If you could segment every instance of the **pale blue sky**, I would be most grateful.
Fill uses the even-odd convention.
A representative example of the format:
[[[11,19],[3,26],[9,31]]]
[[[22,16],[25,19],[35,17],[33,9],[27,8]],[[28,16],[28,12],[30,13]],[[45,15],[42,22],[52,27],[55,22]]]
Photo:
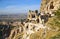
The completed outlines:
[[[11,13],[27,13],[29,9],[30,10],[37,10],[35,9],[39,10],[40,8],[40,6],[41,0],[0,0],[0,14],[4,14]]]

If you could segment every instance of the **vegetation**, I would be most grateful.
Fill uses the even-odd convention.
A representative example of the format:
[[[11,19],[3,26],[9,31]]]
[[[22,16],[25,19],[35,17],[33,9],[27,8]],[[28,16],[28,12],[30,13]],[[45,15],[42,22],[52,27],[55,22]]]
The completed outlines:
[[[14,26],[8,26],[8,25],[0,25],[0,39],[4,39],[5,37],[8,37],[10,35],[10,31],[14,28]],[[3,38],[4,35],[5,37]],[[6,33],[6,36],[5,36]],[[7,31],[9,31],[7,32]]]
[[[55,13],[54,11],[55,16],[51,18],[50,19],[47,23],[47,25],[53,27],[51,28],[56,28],[57,26],[60,30],[60,9],[58,9]]]
[[[51,39],[60,39],[60,33],[58,34],[57,35],[50,38]]]
[[[58,9],[55,13],[54,11],[55,15],[55,16],[51,18],[50,19],[47,23],[47,25],[51,27],[53,31],[53,28],[56,32],[55,28],[56,30],[58,27],[57,33],[58,31],[59,33],[58,33],[54,36],[51,36],[50,39],[60,39],[60,14],[60,9]]]
[[[59,9],[55,12],[56,16],[54,20],[55,21],[55,25],[59,27],[60,29],[60,9]]]

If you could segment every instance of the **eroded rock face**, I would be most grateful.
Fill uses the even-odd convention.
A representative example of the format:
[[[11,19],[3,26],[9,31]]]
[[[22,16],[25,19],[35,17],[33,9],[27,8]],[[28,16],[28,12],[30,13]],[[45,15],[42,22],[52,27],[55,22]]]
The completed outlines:
[[[60,0],[42,0],[40,10],[40,12],[46,12],[47,13],[48,12],[57,10],[60,6]]]

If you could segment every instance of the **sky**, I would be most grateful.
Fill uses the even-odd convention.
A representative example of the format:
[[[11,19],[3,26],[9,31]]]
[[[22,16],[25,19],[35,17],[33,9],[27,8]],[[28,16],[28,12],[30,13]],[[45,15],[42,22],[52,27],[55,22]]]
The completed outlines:
[[[26,13],[30,10],[39,10],[40,8],[41,0],[0,0],[0,14],[6,14],[19,13]]]

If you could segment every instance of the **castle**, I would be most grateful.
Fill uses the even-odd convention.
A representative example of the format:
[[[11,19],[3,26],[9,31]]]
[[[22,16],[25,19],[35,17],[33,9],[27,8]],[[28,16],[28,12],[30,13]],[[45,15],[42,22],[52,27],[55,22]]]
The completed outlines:
[[[54,13],[52,13],[60,7],[60,0],[42,0],[40,9],[40,13],[38,13],[38,10],[33,11],[29,10],[28,15],[26,21],[21,24],[20,25],[17,29],[15,27],[15,29],[11,31],[11,35],[10,35],[9,39],[12,39],[12,37],[13,33],[17,33],[16,34],[13,39],[16,39],[19,38],[19,37],[22,31],[23,34],[21,35],[23,35],[21,39],[29,39],[29,38],[31,34],[36,32],[40,30],[41,29],[43,29],[44,33],[47,33],[45,32],[46,30],[45,29],[49,30],[49,27],[45,26],[45,24],[48,20],[49,18],[54,16]],[[19,31],[18,33],[16,32]],[[44,35],[43,37],[45,37]],[[42,37],[41,39],[43,39]],[[42,31],[42,33],[43,33],[43,32]]]

